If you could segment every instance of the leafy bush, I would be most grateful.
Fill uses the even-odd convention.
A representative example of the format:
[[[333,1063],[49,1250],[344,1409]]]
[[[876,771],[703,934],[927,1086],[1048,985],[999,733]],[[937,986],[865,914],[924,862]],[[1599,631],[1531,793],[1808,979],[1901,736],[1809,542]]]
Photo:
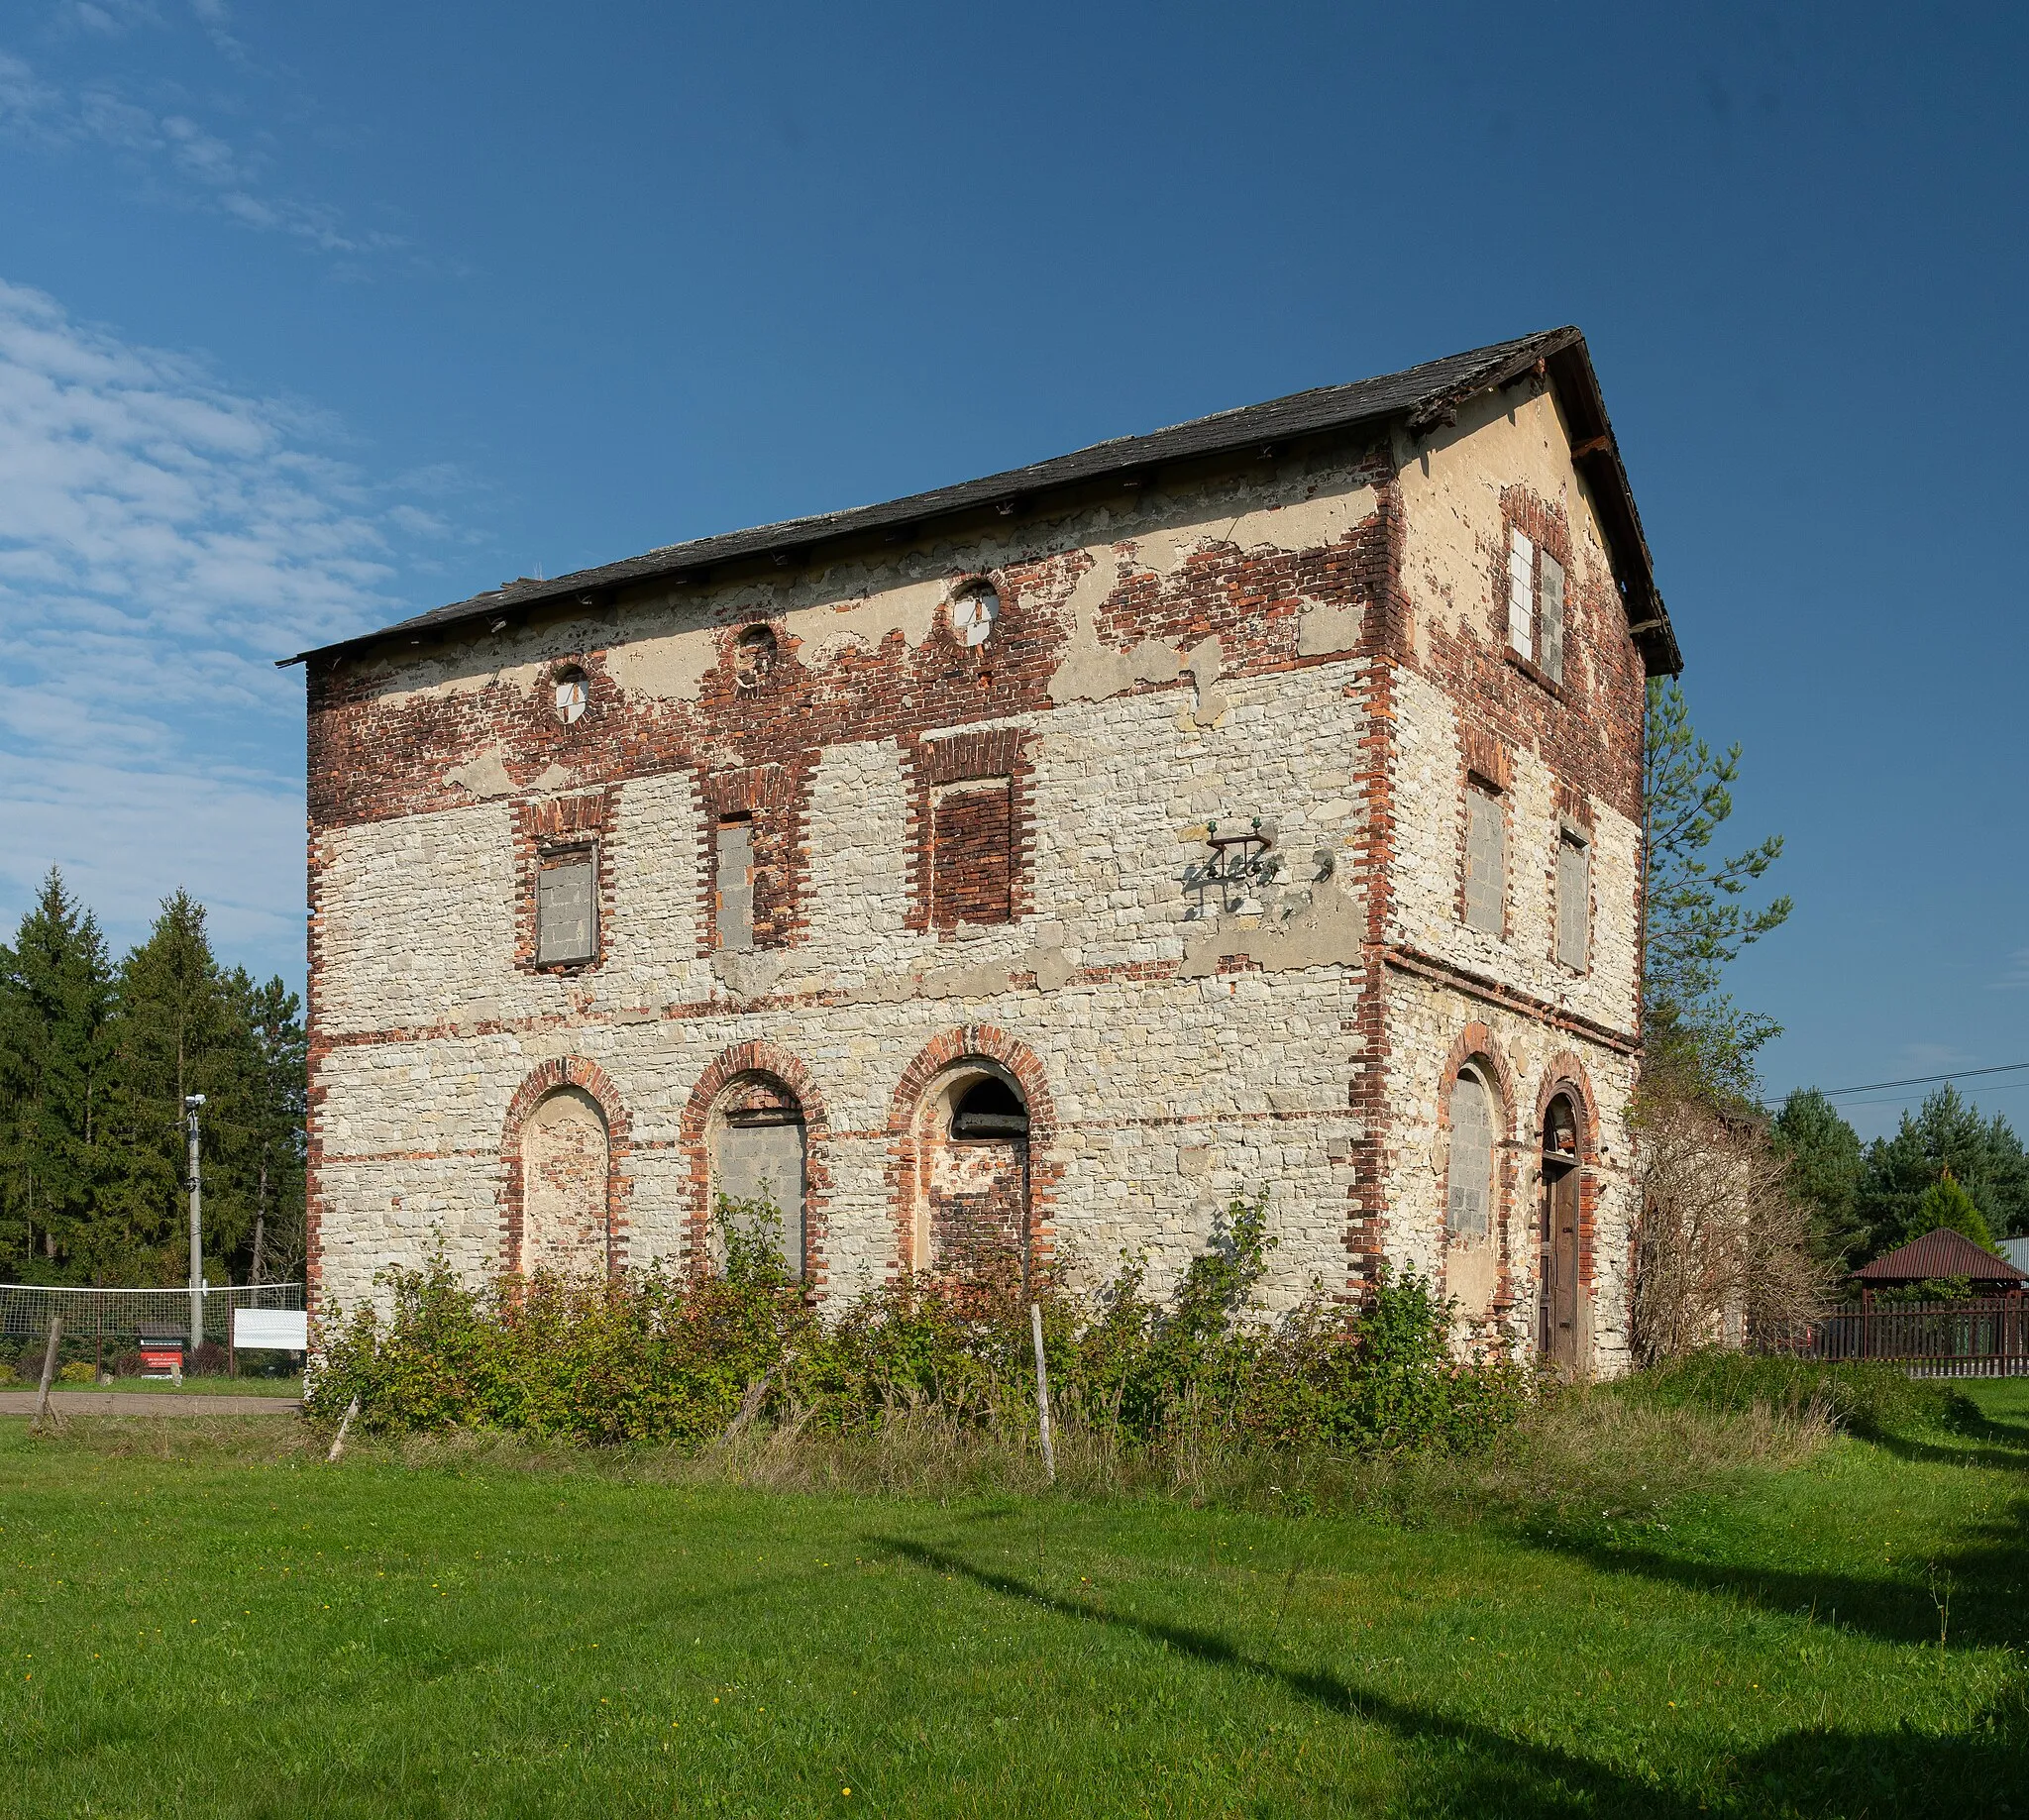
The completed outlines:
[[[74,1360],[63,1364],[59,1374],[62,1381],[72,1383],[93,1383],[97,1381],[98,1373],[96,1366],[87,1361]]]
[[[1056,1280],[1023,1280],[1007,1261],[958,1280],[907,1276],[821,1322],[783,1267],[772,1207],[721,1200],[715,1214],[717,1270],[682,1280],[659,1269],[596,1282],[505,1277],[478,1287],[459,1281],[441,1254],[422,1270],[388,1272],[389,1307],[324,1311],[320,1356],[305,1399],[312,1418],[333,1423],[357,1396],[369,1431],[507,1430],[600,1444],[663,1441],[696,1451],[751,1417],[848,1435],[923,1414],[1014,1439],[1033,1433],[1036,1413],[1029,1301],[1039,1304],[1057,1419],[1119,1449],[1320,1449],[1366,1454],[1476,1447],[1513,1424],[1539,1393],[1539,1379],[1505,1356],[1460,1363],[1447,1347],[1452,1309],[1417,1274],[1384,1278],[1358,1317],[1312,1301],[1276,1325],[1251,1317],[1251,1296],[1265,1269],[1266,1197],[1232,1203],[1211,1250],[1193,1261],[1166,1302],[1148,1297],[1142,1267],[1129,1264],[1093,1301],[1078,1301]]]
[[[1628,1380],[1622,1394],[1669,1407],[1695,1406],[1723,1413],[1747,1413],[1758,1405],[1793,1417],[1816,1407],[1840,1427],[1868,1437],[1930,1428],[1958,1428],[1978,1417],[1971,1401],[1945,1383],[1911,1379],[1893,1364],[1872,1362],[1826,1362],[1745,1354],[1711,1348]]]

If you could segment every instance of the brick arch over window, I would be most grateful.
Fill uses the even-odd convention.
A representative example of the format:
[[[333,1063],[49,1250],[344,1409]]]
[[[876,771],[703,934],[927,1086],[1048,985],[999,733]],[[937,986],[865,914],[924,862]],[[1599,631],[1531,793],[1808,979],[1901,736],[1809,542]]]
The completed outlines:
[[[892,1098],[888,1124],[890,1199],[895,1235],[889,1273],[891,1280],[903,1273],[916,1253],[915,1213],[922,1200],[916,1118],[931,1085],[952,1068],[972,1058],[991,1062],[1006,1070],[1021,1091],[1028,1119],[1028,1233],[1031,1259],[1038,1270],[1046,1267],[1054,1251],[1054,1227],[1049,1215],[1064,1168],[1056,1155],[1057,1121],[1042,1062],[1027,1045],[993,1024],[971,1024],[943,1033],[922,1048],[905,1070]]]
[[[1519,1186],[1515,1124],[1521,1097],[1516,1073],[1489,1026],[1477,1019],[1463,1026],[1445,1058],[1439,1085],[1437,1113],[1438,1128],[1446,1138],[1445,1166],[1439,1185],[1440,1229],[1445,1243],[1449,1241],[1450,1166],[1449,1143],[1452,1098],[1461,1069],[1471,1065],[1498,1102],[1494,1118],[1491,1203],[1487,1211],[1487,1235],[1495,1246],[1496,1274],[1493,1308],[1497,1318],[1511,1304],[1513,1295],[1512,1233]]]
[[[728,1046],[707,1066],[691,1093],[680,1122],[679,1141],[689,1166],[691,1203],[688,1221],[688,1252],[693,1268],[700,1268],[706,1256],[710,1214],[710,1115],[728,1089],[743,1078],[761,1076],[779,1083],[797,1098],[804,1123],[804,1198],[805,1295],[817,1299],[823,1295],[827,1278],[825,1211],[829,1197],[828,1116],[823,1097],[808,1068],[793,1054],[768,1041],[756,1039]]]
[[[626,1261],[627,1223],[626,1210],[633,1183],[625,1165],[631,1150],[631,1124],[615,1084],[600,1066],[582,1057],[568,1056],[543,1063],[523,1080],[511,1100],[503,1124],[501,1144],[501,1264],[505,1269],[517,1268],[523,1234],[524,1198],[523,1137],[530,1118],[544,1101],[562,1089],[576,1088],[592,1098],[605,1122],[608,1151],[606,1210],[609,1269],[618,1270]]]
[[[1468,1063],[1478,1063],[1486,1070],[1501,1102],[1502,1129],[1498,1140],[1514,1141],[1513,1120],[1521,1100],[1518,1078],[1488,1025],[1476,1020],[1465,1025],[1446,1056],[1440,1082],[1439,1115],[1441,1128],[1447,1126],[1449,1095],[1460,1069]]]

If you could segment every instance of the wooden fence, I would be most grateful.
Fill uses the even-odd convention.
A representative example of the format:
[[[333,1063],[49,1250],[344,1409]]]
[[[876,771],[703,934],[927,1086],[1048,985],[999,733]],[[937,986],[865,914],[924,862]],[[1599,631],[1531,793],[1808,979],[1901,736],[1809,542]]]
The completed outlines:
[[[2029,1299],[2018,1293],[1964,1301],[1877,1305],[1842,1309],[1762,1338],[1765,1350],[1821,1360],[1874,1360],[1902,1365],[1915,1377],[1999,1377],[2029,1375]]]

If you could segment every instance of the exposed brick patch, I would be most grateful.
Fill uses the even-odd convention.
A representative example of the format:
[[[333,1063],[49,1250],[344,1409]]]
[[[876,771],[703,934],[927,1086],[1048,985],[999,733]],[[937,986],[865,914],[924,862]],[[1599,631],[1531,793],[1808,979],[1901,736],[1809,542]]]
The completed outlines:
[[[903,758],[909,782],[911,896],[906,926],[951,933],[961,924],[1015,921],[1028,909],[1028,873],[1033,849],[1032,765],[1024,754],[1029,730],[1019,726],[983,729],[942,737],[924,736],[903,742]],[[1005,791],[986,788],[1005,779]]]
[[[613,1271],[625,1266],[627,1247],[627,1208],[633,1185],[625,1164],[631,1149],[631,1123],[617,1089],[603,1068],[584,1057],[568,1056],[547,1061],[526,1076],[512,1097],[503,1125],[499,1154],[500,1265],[504,1270],[520,1268],[524,1218],[523,1134],[529,1120],[544,1099],[563,1088],[576,1087],[588,1094],[605,1120],[608,1153],[608,1177],[606,1197],[607,1268]]]
[[[749,1040],[726,1047],[705,1069],[687,1099],[680,1123],[679,1143],[688,1164],[690,1200],[687,1250],[691,1268],[701,1270],[707,1257],[711,1209],[709,1135],[711,1113],[729,1105],[738,1111],[763,1104],[780,1106],[786,1094],[801,1112],[804,1128],[804,1295],[821,1301],[826,1288],[826,1218],[831,1186],[828,1149],[830,1123],[823,1095],[810,1071],[800,1058],[767,1040]]]
[[[700,778],[699,794],[704,819],[699,882],[703,949],[715,946],[716,840],[721,822],[744,816],[751,826],[753,858],[753,944],[757,949],[790,946],[808,924],[804,901],[808,859],[805,819],[815,752],[797,748],[778,761],[706,773]]]

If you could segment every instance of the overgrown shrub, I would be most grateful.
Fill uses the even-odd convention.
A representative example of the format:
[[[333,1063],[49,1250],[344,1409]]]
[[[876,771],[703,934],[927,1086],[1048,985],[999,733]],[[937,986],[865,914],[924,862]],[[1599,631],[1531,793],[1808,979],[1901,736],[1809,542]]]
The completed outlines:
[[[1539,1392],[1539,1378],[1504,1355],[1461,1363],[1447,1347],[1452,1311],[1420,1276],[1385,1277],[1357,1318],[1314,1299],[1278,1324],[1259,1321],[1250,1307],[1267,1252],[1264,1198],[1233,1203],[1216,1239],[1164,1301],[1148,1296],[1141,1266],[1127,1265],[1095,1298],[1078,1299],[1056,1280],[986,1268],[960,1280],[908,1276],[859,1299],[830,1324],[818,1319],[783,1268],[772,1208],[720,1201],[714,1272],[682,1279],[657,1269],[599,1281],[505,1277],[477,1287],[459,1281],[441,1255],[421,1270],[387,1272],[388,1308],[326,1309],[306,1405],[314,1418],[334,1422],[356,1396],[369,1431],[505,1430],[604,1444],[661,1441],[694,1451],[751,1418],[849,1435],[922,1415],[1019,1440],[1036,1420],[1029,1300],[1041,1306],[1052,1395],[1059,1423],[1115,1449],[1321,1449],[1368,1454],[1476,1447],[1513,1424]]]
[[[1780,1414],[1799,1416],[1815,1406],[1842,1429],[1869,1437],[1932,1428],[1958,1428],[1978,1420],[1976,1406],[1946,1383],[1912,1379],[1893,1364],[1862,1361],[1831,1362],[1747,1354],[1715,1348],[1697,1352],[1625,1381],[1624,1395],[1665,1406],[1695,1406],[1723,1413],[1745,1413],[1759,1405]]]

